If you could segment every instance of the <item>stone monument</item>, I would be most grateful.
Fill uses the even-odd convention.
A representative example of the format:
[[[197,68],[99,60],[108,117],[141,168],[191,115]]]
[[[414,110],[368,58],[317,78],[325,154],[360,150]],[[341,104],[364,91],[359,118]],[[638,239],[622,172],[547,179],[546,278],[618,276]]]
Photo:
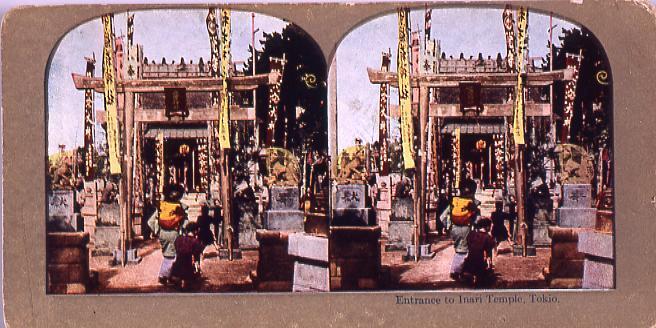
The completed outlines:
[[[370,208],[366,207],[367,187],[365,184],[338,184],[336,187],[336,194],[333,209],[332,226],[368,226],[373,224],[372,220],[373,212]]]
[[[299,200],[300,192],[298,187],[294,186],[270,186],[269,207],[265,213],[263,225],[265,229],[270,230],[281,231],[300,232],[304,230],[303,217],[304,219],[303,211],[299,210]]]
[[[392,212],[390,216],[388,238],[385,248],[386,251],[405,250],[408,245],[412,245],[414,230],[414,216],[413,199],[410,197],[393,198],[392,205]]]
[[[557,210],[558,218],[558,225],[562,227],[581,228],[595,228],[596,208],[592,207],[591,184],[564,184],[562,187],[562,202],[561,207]]]
[[[47,227],[49,232],[74,232],[78,230],[77,220],[77,216],[74,212],[74,191],[70,189],[62,189],[58,190],[54,190],[49,193],[48,200],[48,208]]]
[[[303,213],[300,209],[300,193],[298,185],[300,173],[298,162],[291,152],[280,148],[267,148],[265,152],[267,172],[268,174],[265,180],[269,188],[269,207],[265,212],[263,225],[266,230],[299,232],[304,230]]]

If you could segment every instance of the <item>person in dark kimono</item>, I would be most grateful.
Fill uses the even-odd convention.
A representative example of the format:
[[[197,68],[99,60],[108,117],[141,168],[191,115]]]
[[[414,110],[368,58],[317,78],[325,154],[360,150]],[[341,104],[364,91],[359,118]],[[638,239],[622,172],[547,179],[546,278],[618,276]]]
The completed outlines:
[[[200,227],[195,222],[189,222],[184,229],[186,233],[178,237],[175,241],[176,256],[171,271],[172,280],[179,284],[180,288],[184,290],[189,289],[193,283],[197,281],[200,276],[200,269],[201,255],[205,246],[197,236]]]
[[[211,226],[214,226],[214,231],[218,231],[218,221],[216,216],[209,216],[209,208],[207,204],[203,204],[201,207],[201,215],[197,217],[197,223],[199,227],[199,231],[198,236],[202,243],[206,246],[211,245],[215,243],[215,236],[211,229]]]
[[[490,279],[493,275],[491,264],[493,256],[493,249],[495,246],[495,242],[492,236],[488,232],[490,229],[491,223],[490,219],[482,218],[475,223],[475,230],[471,232],[467,235],[468,254],[463,264],[463,275],[465,280],[472,281],[475,286],[480,286],[491,281]]]

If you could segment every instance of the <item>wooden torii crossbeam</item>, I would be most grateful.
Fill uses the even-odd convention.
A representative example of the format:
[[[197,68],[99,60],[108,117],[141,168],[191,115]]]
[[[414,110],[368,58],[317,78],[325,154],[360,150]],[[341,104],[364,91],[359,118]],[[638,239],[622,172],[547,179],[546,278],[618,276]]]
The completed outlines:
[[[117,81],[116,86],[117,92],[150,93],[163,92],[168,88],[184,88],[190,92],[201,92],[222,91],[222,80],[215,78],[208,77],[206,78],[145,79],[125,80]],[[279,81],[280,75],[279,71],[251,76],[235,76],[228,79],[230,91],[251,91],[262,85],[272,85]],[[92,89],[100,93],[104,92],[104,87],[102,78],[94,77],[88,77],[84,75],[72,73],[72,77],[77,90]]]
[[[479,72],[475,73],[456,73],[424,74],[416,76],[411,76],[411,87],[416,88],[423,86],[431,88],[452,87],[457,87],[462,83],[480,83],[482,87],[515,87],[517,84],[517,73],[510,73]],[[530,72],[526,74],[526,87],[539,87],[552,85],[556,81],[568,81],[573,79],[574,69],[565,69],[546,72]],[[398,87],[397,72],[387,72],[371,68],[367,68],[368,77],[372,84],[388,83],[394,87]]]

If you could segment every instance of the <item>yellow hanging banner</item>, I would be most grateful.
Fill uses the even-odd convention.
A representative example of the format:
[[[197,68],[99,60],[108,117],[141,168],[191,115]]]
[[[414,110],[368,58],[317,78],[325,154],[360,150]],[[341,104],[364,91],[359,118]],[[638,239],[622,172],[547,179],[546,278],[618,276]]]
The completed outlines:
[[[524,109],[525,105],[524,100],[524,89],[523,72],[527,72],[524,68],[524,57],[527,51],[527,31],[528,13],[525,7],[520,7],[517,12],[517,26],[518,30],[517,39],[517,85],[515,95],[515,108],[513,118],[513,137],[514,141],[517,145],[521,145],[525,144],[524,131]]]
[[[102,17],[104,33],[103,64],[104,101],[106,114],[107,130],[106,138],[108,145],[110,174],[121,174],[121,166],[119,158],[120,154],[119,141],[120,143],[119,127],[117,111],[117,99],[115,81],[115,74],[114,55],[113,42],[114,40],[112,23],[113,19],[113,15],[106,15]]]
[[[413,153],[414,153],[414,136],[411,97],[410,74],[410,69],[408,51],[408,27],[409,11],[406,7],[398,10],[398,41],[397,64],[399,99],[399,107],[401,119],[401,132],[403,153],[404,169],[411,169],[415,168]]]
[[[222,86],[219,119],[219,143],[221,148],[224,149],[230,148],[229,114],[230,102],[230,98],[228,88],[228,80],[231,61],[231,27],[230,10],[222,8],[220,17],[221,21],[220,31],[221,53],[220,59],[221,63],[220,76],[222,80]]]

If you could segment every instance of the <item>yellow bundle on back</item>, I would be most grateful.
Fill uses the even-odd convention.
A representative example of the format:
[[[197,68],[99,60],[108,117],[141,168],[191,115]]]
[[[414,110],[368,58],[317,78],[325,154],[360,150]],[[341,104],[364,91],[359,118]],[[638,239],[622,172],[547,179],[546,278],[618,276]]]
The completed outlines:
[[[179,225],[184,219],[185,214],[184,210],[180,204],[171,202],[161,201],[159,208],[159,218],[158,223],[162,229],[170,230],[177,229]]]
[[[454,197],[452,201],[451,218],[453,224],[461,226],[469,225],[471,219],[475,214],[473,206],[473,200],[466,198],[458,197]]]

